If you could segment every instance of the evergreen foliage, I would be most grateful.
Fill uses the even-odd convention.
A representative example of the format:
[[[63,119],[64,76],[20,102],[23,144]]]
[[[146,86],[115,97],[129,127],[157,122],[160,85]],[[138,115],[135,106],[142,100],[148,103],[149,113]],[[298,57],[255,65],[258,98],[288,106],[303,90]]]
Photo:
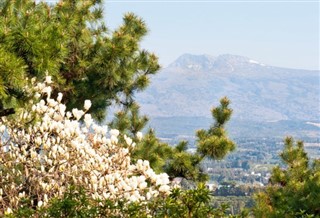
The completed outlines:
[[[231,118],[232,110],[229,106],[230,102],[228,98],[225,97],[220,100],[220,105],[212,109],[212,114],[214,123],[209,130],[198,130],[197,135],[198,139],[196,144],[197,150],[194,154],[187,151],[188,147],[188,141],[180,141],[176,146],[171,146],[166,143],[161,142],[156,136],[153,130],[149,129],[141,141],[134,139],[137,144],[133,152],[133,159],[144,159],[149,161],[152,168],[158,172],[166,172],[171,178],[182,177],[192,181],[203,182],[207,181],[208,177],[201,166],[201,161],[205,158],[220,159],[224,158],[227,154],[235,149],[235,145],[233,141],[228,138],[225,128],[226,123]],[[117,112],[115,119],[110,123],[110,127],[118,129],[133,138],[137,132],[142,130],[147,124],[148,118],[139,114],[139,106],[136,104],[132,104],[132,106],[123,111]]]
[[[187,151],[187,143],[186,141],[182,141],[174,148],[173,149],[173,154],[169,160],[166,166],[165,171],[169,176],[174,177],[182,177],[190,180],[204,182],[208,180],[208,176],[204,173],[202,168],[201,167],[201,162],[202,158],[196,153],[193,154]]]
[[[148,203],[142,204],[135,202],[128,204],[123,199],[116,202],[108,200],[95,200],[90,198],[86,195],[81,187],[73,187],[64,194],[63,198],[56,198],[51,200],[47,207],[38,210],[28,207],[23,207],[11,214],[6,215],[5,218],[24,217],[44,217],[48,218],[67,217],[101,217],[124,218],[135,217],[144,218],[151,217],[160,218],[164,217],[177,218],[201,218],[206,217],[210,218],[217,217],[233,217],[235,218],[246,217],[246,213],[236,216],[228,215],[228,205],[222,205],[218,207],[213,207],[210,203],[212,198],[203,184],[192,190],[188,190],[174,189],[171,195],[165,198],[161,197],[151,199]]]
[[[316,159],[311,163],[304,149],[303,142],[299,141],[295,143],[292,138],[289,137],[285,139],[285,145],[284,149],[281,153],[280,156],[287,169],[283,169],[278,166],[274,168],[270,179],[270,183],[265,192],[259,193],[255,196],[256,205],[254,211],[256,217],[320,217],[320,160]]]
[[[220,106],[212,109],[212,115],[215,121],[215,123],[207,130],[200,130],[197,132],[198,142],[198,152],[203,156],[207,156],[214,159],[221,159],[225,157],[227,153],[235,149],[235,145],[233,141],[228,138],[225,128],[225,124],[229,121],[230,117],[231,117],[232,111],[229,107],[230,102],[228,98],[225,97],[220,100]]]
[[[147,27],[142,19],[131,13],[126,14],[123,19],[123,24],[111,33],[105,26],[103,22],[102,0],[77,1],[71,0],[60,1],[56,4],[48,4],[44,2],[36,3],[32,0],[2,0],[0,4],[0,108],[9,107],[14,107],[20,102],[24,100],[23,89],[26,77],[34,77],[43,79],[47,71],[58,83],[56,89],[63,93],[68,109],[79,107],[85,99],[91,99],[93,104],[90,112],[99,120],[104,119],[107,107],[114,103],[130,106],[134,102],[133,93],[143,90],[148,84],[150,75],[156,73],[159,68],[156,55],[140,48],[139,44],[147,32]]]
[[[141,159],[148,160],[150,164],[150,165],[155,171],[156,172],[163,172],[167,160],[173,155],[173,151],[171,147],[167,144],[162,142],[156,137],[155,132],[151,129],[149,129],[147,133],[144,137],[140,143],[138,143],[133,152],[133,158],[136,160]]]

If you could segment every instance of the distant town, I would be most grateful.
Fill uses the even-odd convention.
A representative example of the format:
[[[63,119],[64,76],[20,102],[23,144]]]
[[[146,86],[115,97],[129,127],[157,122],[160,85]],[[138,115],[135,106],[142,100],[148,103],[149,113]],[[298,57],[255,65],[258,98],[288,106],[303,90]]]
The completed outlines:
[[[234,141],[236,142],[237,146],[236,150],[228,155],[224,160],[214,160],[206,159],[203,163],[203,168],[205,172],[209,174],[210,178],[209,186],[211,190],[221,187],[221,184],[225,184],[229,182],[234,182],[239,185],[266,186],[269,180],[271,171],[274,166],[278,165],[282,166],[279,155],[283,148],[283,143],[282,139],[276,138],[235,138]],[[320,158],[320,142],[319,138],[303,138],[305,148],[310,158]],[[193,153],[195,149],[194,145],[195,141],[195,136],[182,135],[184,136],[177,136],[174,138],[162,138],[162,140],[171,143],[169,144],[174,144],[181,140],[188,140],[190,145],[189,151]]]

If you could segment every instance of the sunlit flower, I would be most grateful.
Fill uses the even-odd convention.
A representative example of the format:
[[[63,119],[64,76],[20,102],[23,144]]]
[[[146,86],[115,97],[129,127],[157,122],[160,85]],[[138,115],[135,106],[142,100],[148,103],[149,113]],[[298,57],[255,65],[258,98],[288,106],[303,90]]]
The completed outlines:
[[[160,192],[169,193],[170,191],[170,186],[166,185],[161,185],[159,189]]]
[[[3,133],[4,132],[6,128],[5,125],[0,125],[0,132]]]
[[[47,84],[51,84],[52,82],[52,77],[50,76],[46,76],[45,80]]]
[[[80,120],[80,119],[84,114],[85,113],[81,110],[79,110],[75,108],[71,110],[73,111],[72,112],[73,116],[77,119],[75,120]]]
[[[7,215],[12,214],[13,211],[12,210],[10,207],[8,207],[5,213]]]
[[[66,105],[62,104],[59,104],[59,111],[62,116],[64,116],[65,115]]]
[[[131,157],[131,152],[135,145],[131,138],[122,134],[116,129],[111,129],[107,135],[108,128],[94,123],[91,115],[86,113],[92,104],[89,100],[85,101],[84,110],[72,109],[72,113],[66,110],[66,106],[61,103],[62,93],[58,94],[57,100],[49,99],[52,89],[48,84],[52,83],[51,78],[46,78],[46,83],[39,83],[34,87],[29,87],[30,92],[47,94],[47,99],[35,103],[29,102],[31,110],[22,109],[17,112],[16,120],[3,118],[0,127],[0,132],[6,133],[6,137],[0,137],[0,145],[6,145],[1,147],[0,159],[3,163],[0,167],[8,169],[1,177],[0,199],[3,210],[9,213],[21,206],[18,202],[14,204],[15,209],[10,202],[15,202],[19,199],[34,196],[38,196],[38,202],[30,202],[38,207],[44,207],[51,198],[62,197],[69,188],[69,184],[76,184],[87,187],[86,193],[94,199],[126,199],[132,202],[145,201],[158,195],[170,193],[170,189],[168,175],[164,174],[158,175],[152,170],[148,161],[138,160],[136,164],[132,164]],[[27,187],[15,178],[29,178]],[[10,193],[5,200],[1,197],[4,189],[6,193]],[[142,140],[142,133],[136,133],[137,140]],[[23,122],[27,119],[34,121],[26,126]],[[21,164],[22,168],[11,168]],[[15,190],[26,190],[19,193]],[[83,122],[79,120],[83,118]],[[120,139],[124,139],[123,143]]]
[[[89,110],[92,104],[90,100],[85,100],[84,104],[84,108],[85,110]]]
[[[37,206],[40,207],[44,206],[43,205],[43,201],[38,201],[38,202]]]
[[[39,98],[41,97],[41,94],[37,92],[36,92],[34,96],[34,97],[38,99]]]
[[[118,143],[118,138],[114,135],[112,135],[110,139],[111,139],[111,143],[116,144]]]
[[[132,143],[133,142],[131,138],[130,138],[125,135],[124,134],[124,138],[128,146],[130,146]]]
[[[118,137],[119,133],[119,130],[115,129],[111,129],[110,132],[111,135],[117,137]]]
[[[140,142],[142,140],[143,134],[141,132],[137,132],[136,135],[137,138]]]
[[[58,94],[57,101],[60,103],[62,101],[63,95],[60,91]]]
[[[93,120],[91,114],[85,114],[84,118],[84,122],[85,122],[87,128],[91,127],[90,126],[93,122]]]

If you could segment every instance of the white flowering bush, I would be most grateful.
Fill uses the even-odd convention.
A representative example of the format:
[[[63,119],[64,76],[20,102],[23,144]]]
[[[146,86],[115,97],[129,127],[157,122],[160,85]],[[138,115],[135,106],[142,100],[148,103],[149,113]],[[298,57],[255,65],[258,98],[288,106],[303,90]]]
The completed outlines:
[[[18,110],[16,115],[12,118],[2,117],[0,123],[0,216],[18,209],[25,200],[29,201],[30,205],[35,208],[45,207],[51,199],[62,197],[71,186],[78,186],[84,188],[85,193],[93,199],[105,199],[117,201],[123,199],[129,202],[145,202],[157,196],[167,196],[170,192],[168,174],[156,174],[150,167],[148,161],[139,160],[135,163],[131,162],[130,155],[135,145],[134,140],[115,129],[108,130],[107,126],[101,126],[95,123],[88,111],[91,105],[89,100],[84,101],[84,109],[72,109],[72,111],[66,111],[66,107],[63,103],[63,97],[60,92],[55,99],[51,98],[52,89],[50,85],[52,84],[51,77],[47,77],[45,83],[36,83],[34,79],[30,81],[30,85],[24,89],[30,94],[30,105]],[[137,138],[141,139],[142,134],[138,133]]]

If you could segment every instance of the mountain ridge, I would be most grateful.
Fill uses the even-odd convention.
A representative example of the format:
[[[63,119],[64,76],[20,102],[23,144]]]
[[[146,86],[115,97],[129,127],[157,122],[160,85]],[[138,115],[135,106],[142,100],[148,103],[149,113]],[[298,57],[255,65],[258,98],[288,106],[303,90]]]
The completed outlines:
[[[137,95],[137,99],[141,106],[143,112],[151,117],[190,116],[201,116],[210,117],[210,110],[213,105],[217,105],[219,99],[224,96],[230,97],[231,102],[231,106],[234,110],[234,114],[233,119],[242,120],[267,121],[274,120],[319,120],[320,115],[319,100],[319,71],[292,69],[280,67],[269,66],[250,58],[237,55],[226,54],[217,56],[184,54],[178,58],[151,79],[151,85],[145,91]]]
[[[193,61],[200,60],[201,62],[210,61],[210,65],[213,65],[215,61],[216,62],[222,62],[229,63],[233,62],[234,65],[236,60],[239,61],[236,63],[260,65],[264,67],[273,68],[284,69],[309,71],[314,72],[319,72],[319,70],[312,70],[291,68],[278,66],[274,66],[263,63],[250,58],[245,56],[236,55],[225,53],[227,54],[222,54],[217,56],[213,56],[208,54],[197,54],[185,53],[176,58],[173,62],[169,64],[165,67],[164,68],[178,67],[180,66],[181,68],[182,63],[187,61],[191,59]],[[187,64],[184,65],[187,66]]]

